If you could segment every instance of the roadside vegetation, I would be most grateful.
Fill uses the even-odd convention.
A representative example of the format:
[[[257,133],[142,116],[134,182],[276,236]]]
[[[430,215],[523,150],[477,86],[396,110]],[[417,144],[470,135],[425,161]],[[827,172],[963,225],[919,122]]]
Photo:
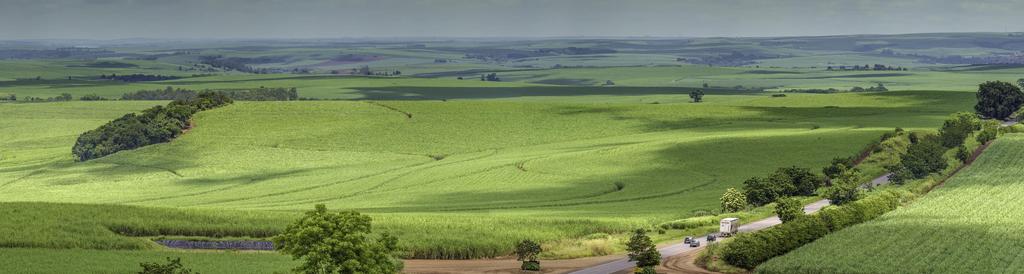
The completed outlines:
[[[757,269],[757,273],[886,273],[890,272],[995,273],[1009,273],[1019,269],[1016,253],[1008,252],[1020,244],[1021,227],[1013,224],[1021,217],[1017,211],[1005,209],[1020,207],[1015,197],[1022,189],[1020,168],[1024,163],[1019,155],[1024,152],[1024,135],[1009,134],[996,141],[973,164],[946,181],[936,190],[908,205],[871,221],[832,234],[783,256],[764,263]],[[926,180],[922,188],[936,183],[934,178]]]
[[[898,154],[899,163],[886,167],[895,186],[876,190],[874,185],[865,185],[857,169],[841,165],[824,169],[826,174],[839,174],[829,182],[833,185],[825,189],[823,196],[827,197],[834,206],[827,207],[815,215],[792,217],[779,207],[777,211],[779,216],[790,221],[778,226],[756,232],[741,235],[707,254],[703,257],[719,257],[731,266],[752,269],[771,259],[801,247],[827,235],[851,226],[872,220],[926,193],[953,175],[980,153],[993,139],[1006,132],[1014,132],[1016,127],[1000,128],[997,121],[981,122],[974,113],[957,113],[950,116],[936,134],[912,132],[903,137],[902,130],[898,130],[892,135],[883,136],[882,143],[887,142],[886,138],[906,138],[909,142],[905,153]],[[981,85],[979,89],[979,97],[986,93],[992,82]],[[789,273],[783,271],[770,273]],[[979,100],[979,105],[986,103]]]

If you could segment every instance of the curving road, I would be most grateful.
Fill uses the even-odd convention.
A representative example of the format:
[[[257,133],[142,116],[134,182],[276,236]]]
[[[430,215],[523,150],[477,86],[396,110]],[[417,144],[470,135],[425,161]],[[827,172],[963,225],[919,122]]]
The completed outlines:
[[[606,274],[613,273],[629,269],[635,267],[635,263],[630,261],[626,258],[620,258],[620,259],[572,272],[569,274]],[[663,260],[669,257],[674,256],[690,251],[694,251],[706,245],[706,237],[699,237],[695,239],[701,243],[701,247],[691,247],[687,244],[680,242],[659,249]],[[741,232],[748,232],[760,230],[776,225],[781,224],[781,220],[776,216],[741,225],[738,230]],[[823,199],[810,204],[804,207],[804,212],[808,214],[813,213],[830,204],[827,199]]]
[[[620,258],[620,259],[594,266],[572,272],[569,274],[606,274],[618,272],[635,267],[635,263],[627,260],[629,258]],[[696,239],[701,243],[701,247],[689,247],[689,245],[679,242],[659,249],[663,261],[670,257],[692,251],[695,251],[706,246],[706,235]],[[742,233],[762,230],[782,223],[778,216],[764,219],[742,225],[737,229]],[[831,203],[827,199],[823,199],[804,206],[804,213],[810,214],[818,211]],[[869,186],[875,187],[888,184],[891,173],[887,173],[870,181],[863,186],[865,187]]]

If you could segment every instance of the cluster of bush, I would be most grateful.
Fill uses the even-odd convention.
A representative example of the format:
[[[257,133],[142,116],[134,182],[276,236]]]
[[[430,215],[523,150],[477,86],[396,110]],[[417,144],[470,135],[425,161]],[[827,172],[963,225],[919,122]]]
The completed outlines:
[[[58,96],[45,98],[39,97],[26,96],[21,99],[22,102],[58,102],[69,101],[73,100],[72,94],[67,93],[63,93]],[[17,101],[17,98],[13,95],[9,96],[10,101]]]
[[[261,87],[256,89],[247,89],[229,90],[207,91],[205,92],[216,92],[234,100],[243,101],[285,101],[298,100],[299,98],[296,88],[271,88]],[[141,90],[123,94],[121,100],[166,100],[187,101],[197,97],[202,92],[188,89],[174,88],[169,86],[163,89],[151,90]]]
[[[782,255],[835,231],[870,220],[898,207],[910,192],[887,191],[848,204],[841,207],[832,207],[826,208],[814,215],[805,215],[780,225],[754,233],[741,234],[722,249],[721,258],[731,265],[751,269],[764,262],[774,257]]]
[[[791,93],[822,93],[822,94],[843,92],[845,91],[834,88],[830,88],[826,89],[791,89],[785,90],[782,92]],[[866,88],[860,87],[854,87],[845,92],[883,92],[889,90],[881,83],[879,83],[875,86]]]
[[[84,161],[103,157],[120,151],[133,149],[152,144],[167,142],[181,134],[189,125],[189,120],[193,114],[199,111],[215,108],[232,103],[231,99],[222,93],[210,92],[202,92],[195,97],[185,100],[177,100],[170,103],[166,106],[157,106],[143,111],[139,114],[131,113],[114,120],[93,130],[86,132],[79,136],[71,151],[79,161]]]

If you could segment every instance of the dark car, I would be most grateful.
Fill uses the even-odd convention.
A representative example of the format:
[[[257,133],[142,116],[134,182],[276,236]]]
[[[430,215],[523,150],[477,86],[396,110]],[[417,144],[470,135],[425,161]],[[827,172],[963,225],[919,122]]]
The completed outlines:
[[[690,243],[694,242],[694,238],[689,236],[686,236],[684,239],[684,244],[692,244]]]
[[[700,246],[700,242],[695,240],[694,240],[689,243],[690,248],[691,247],[698,247]]]
[[[708,236],[707,234],[706,240],[709,242],[713,242],[715,241],[717,237],[715,235],[711,234],[709,234]]]

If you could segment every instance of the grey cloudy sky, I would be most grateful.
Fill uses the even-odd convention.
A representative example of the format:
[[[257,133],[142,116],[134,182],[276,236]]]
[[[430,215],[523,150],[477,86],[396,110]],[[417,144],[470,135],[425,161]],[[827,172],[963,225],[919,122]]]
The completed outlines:
[[[927,32],[1024,31],[1024,1],[992,0],[957,1],[946,0],[568,0],[172,0],[0,0],[0,40],[35,38],[114,39],[119,38],[337,38],[360,37],[538,37],[561,36],[773,36],[912,33]]]

